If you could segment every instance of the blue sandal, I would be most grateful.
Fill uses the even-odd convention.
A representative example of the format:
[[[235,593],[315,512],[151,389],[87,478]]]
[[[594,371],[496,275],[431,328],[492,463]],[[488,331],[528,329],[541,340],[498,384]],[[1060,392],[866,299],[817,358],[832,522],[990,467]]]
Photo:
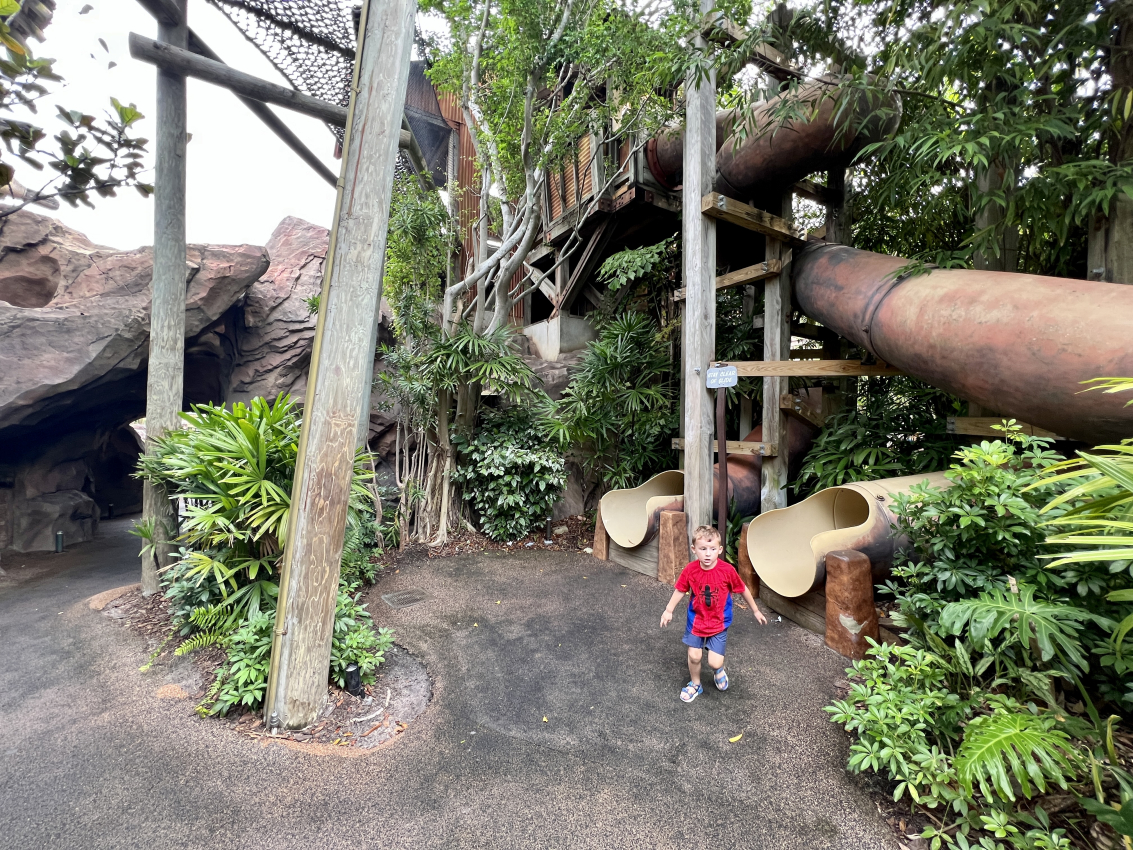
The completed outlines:
[[[680,696],[681,700],[686,703],[691,703],[698,696],[703,693],[703,687],[700,685],[695,685],[690,681],[682,690]]]
[[[713,677],[716,688],[721,691],[726,691],[729,686],[729,679],[723,667],[715,669]]]

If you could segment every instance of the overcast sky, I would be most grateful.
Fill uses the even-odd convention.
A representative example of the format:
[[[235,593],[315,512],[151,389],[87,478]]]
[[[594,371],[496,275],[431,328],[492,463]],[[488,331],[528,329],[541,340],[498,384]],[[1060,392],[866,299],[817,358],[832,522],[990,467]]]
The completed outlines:
[[[329,227],[333,216],[335,191],[277,138],[228,91],[191,79],[188,88],[188,131],[193,135],[188,145],[187,235],[190,242],[263,244],[282,218],[291,215]],[[130,59],[126,37],[130,31],[156,38],[157,25],[135,0],[59,0],[53,23],[46,31],[46,43],[30,42],[35,54],[56,59],[56,70],[67,83],[40,105],[40,122],[52,136],[65,126],[55,116],[55,103],[100,116],[110,108],[109,97],[135,104],[146,117],[137,126],[138,134],[151,140],[147,162],[152,170],[155,109],[155,67]],[[97,243],[125,249],[153,243],[153,204],[131,188],[110,199],[98,199],[94,210],[64,206],[55,214],[34,206],[34,211],[53,214]],[[227,64],[265,79],[289,84],[222,14],[202,0],[189,0],[189,23]],[[336,175],[341,164],[333,158],[334,138],[324,124],[296,113],[272,107]],[[16,180],[33,188],[35,173],[17,164]],[[78,13],[87,4],[94,8],[84,16]],[[99,44],[99,37],[106,41],[109,53]]]

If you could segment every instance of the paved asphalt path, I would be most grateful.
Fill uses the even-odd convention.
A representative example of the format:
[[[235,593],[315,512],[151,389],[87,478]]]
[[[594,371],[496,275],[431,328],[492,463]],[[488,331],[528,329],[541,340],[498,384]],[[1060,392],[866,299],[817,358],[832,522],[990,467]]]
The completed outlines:
[[[371,610],[428,669],[435,685],[430,707],[395,741],[359,757],[313,754],[234,735],[220,724],[195,718],[191,700],[161,699],[156,690],[170,682],[195,687],[186,661],[138,672],[147,655],[143,641],[86,604],[90,595],[137,580],[137,541],[125,534],[129,521],[106,522],[100,539],[60,555],[4,556],[0,600],[0,848],[563,848],[823,848],[889,850],[898,846],[865,792],[844,773],[845,737],[821,712],[845,663],[815,638],[785,621],[761,628],[740,608],[727,647],[733,686],[723,695],[710,687],[690,706],[677,699],[687,675],[680,641],[683,605],[666,631],[657,627],[669,591],[655,581],[588,556],[557,553],[479,554],[405,564],[371,592]],[[426,591],[428,601],[400,611],[388,609],[378,594],[413,588]]]

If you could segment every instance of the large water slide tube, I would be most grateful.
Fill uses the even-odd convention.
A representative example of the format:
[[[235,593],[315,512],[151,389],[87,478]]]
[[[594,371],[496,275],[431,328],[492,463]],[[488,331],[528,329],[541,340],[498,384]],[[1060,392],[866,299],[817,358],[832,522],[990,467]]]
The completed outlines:
[[[869,92],[837,92],[831,78],[802,85],[794,92],[782,94],[757,107],[742,126],[736,126],[732,110],[716,113],[716,174],[713,190],[741,201],[757,197],[775,197],[812,173],[846,165],[868,144],[881,140],[896,128],[901,105],[894,100],[881,107]],[[681,184],[683,171],[683,131],[667,129],[648,142],[646,149],[647,161],[654,176],[662,185],[673,188]],[[787,97],[808,120],[790,120],[777,127],[775,113]]]
[[[1133,435],[1133,410],[1115,395],[1084,391],[1082,382],[1093,378],[1133,376],[1133,286],[1119,284],[1001,272],[933,269],[921,274],[901,274],[909,261],[833,244],[809,246],[794,262],[794,296],[804,313],[893,366],[932,385],[993,410],[1066,437],[1088,443],[1115,442]]]
[[[1097,377],[1133,375],[1133,286],[1009,273],[965,270],[933,270],[912,276],[901,274],[909,261],[837,245],[815,245],[806,249],[794,264],[794,294],[803,311],[882,360],[933,385],[997,411],[1073,439],[1091,443],[1114,441],[1133,435],[1133,409],[1111,395],[1083,391],[1082,381]],[[893,536],[892,496],[926,479],[933,486],[949,486],[941,473],[840,486],[824,490],[796,505],[759,515],[748,528],[748,553],[763,583],[784,597],[799,596],[822,585],[826,552],[854,548],[870,556],[877,578],[888,571],[899,539]]]

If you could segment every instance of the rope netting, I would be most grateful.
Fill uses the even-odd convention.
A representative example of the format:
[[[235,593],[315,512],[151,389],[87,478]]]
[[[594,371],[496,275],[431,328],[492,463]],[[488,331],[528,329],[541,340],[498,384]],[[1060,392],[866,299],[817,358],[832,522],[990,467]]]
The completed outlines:
[[[349,93],[357,44],[355,9],[358,0],[207,0],[217,8],[255,45],[298,91],[345,107],[349,105]],[[436,186],[445,186],[448,168],[450,127],[440,115],[433,96],[434,115],[420,109],[406,108],[406,115]],[[396,167],[399,174],[410,170],[409,159],[401,152]],[[415,62],[411,72],[421,77],[423,64]],[[330,128],[341,143],[344,132],[342,128]]]
[[[356,43],[353,13],[354,0],[209,0],[260,50],[298,91],[343,106],[348,106]],[[335,132],[341,141],[342,130],[335,128]]]

